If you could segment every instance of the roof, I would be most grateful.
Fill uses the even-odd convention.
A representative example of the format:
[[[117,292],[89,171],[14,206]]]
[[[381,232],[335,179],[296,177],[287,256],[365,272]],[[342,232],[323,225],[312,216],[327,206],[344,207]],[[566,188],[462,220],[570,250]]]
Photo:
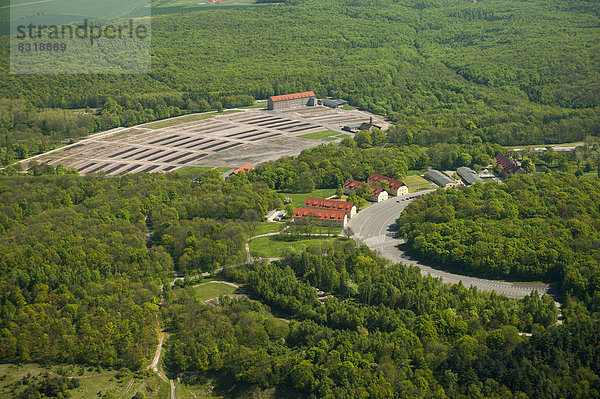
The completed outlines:
[[[247,163],[247,164],[241,167],[237,168],[236,167],[233,171],[234,174],[237,174],[242,171],[246,173],[250,170],[254,168],[254,165],[251,163]]]
[[[381,187],[379,186],[369,185],[372,191],[372,192],[375,197],[379,196],[379,195],[382,191],[386,191]]]
[[[310,97],[315,97],[315,95],[313,91],[310,91],[306,92],[296,93],[273,96],[272,95],[269,99],[272,101],[279,101],[295,99]]]
[[[390,188],[396,190],[400,188],[406,184],[391,178],[376,173],[372,173],[368,178],[367,181],[370,182],[387,182]]]
[[[352,190],[357,190],[362,187],[363,183],[362,182],[350,179],[347,179],[344,184],[343,186],[344,188],[348,188]]]
[[[517,165],[517,164],[501,153],[498,153],[495,158],[497,164],[501,166],[505,172],[512,174],[521,174],[525,173],[523,169]]]
[[[435,181],[437,184],[442,185],[444,186],[448,184],[454,183],[456,182],[445,174],[437,170],[432,170],[426,171],[425,176],[431,180]]]
[[[352,202],[331,200],[329,199],[323,199],[319,198],[307,197],[304,206],[309,207],[313,207],[332,210],[341,210],[345,212],[350,212],[354,205]]]
[[[305,218],[325,220],[339,221],[343,221],[346,217],[346,213],[344,211],[336,210],[314,209],[300,208],[296,208],[294,214],[294,218]]]
[[[364,122],[360,124],[359,129],[360,130],[369,130],[374,127],[375,128],[381,129],[381,126],[368,122]]]
[[[469,185],[473,184],[478,181],[482,181],[482,180],[479,176],[473,169],[464,166],[462,167],[457,168],[457,172],[462,179]]]
[[[324,105],[332,107],[337,107],[342,106],[348,104],[348,101],[341,99],[324,99],[323,102]]]

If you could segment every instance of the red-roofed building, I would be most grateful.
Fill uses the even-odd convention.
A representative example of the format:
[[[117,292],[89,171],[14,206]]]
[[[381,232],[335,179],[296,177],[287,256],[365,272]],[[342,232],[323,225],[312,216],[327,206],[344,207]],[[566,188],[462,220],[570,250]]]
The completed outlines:
[[[268,97],[268,110],[286,110],[295,108],[299,108],[305,106],[317,106],[317,99],[313,91],[307,91],[309,92],[295,93]]]
[[[517,174],[515,175],[525,174],[525,171],[518,165],[507,157],[501,153],[498,153],[495,158],[497,164],[500,169],[500,173],[506,178],[509,174]]]
[[[307,208],[296,208],[294,214],[294,222],[299,223],[305,223],[310,220],[315,222],[323,226],[335,226],[346,227],[347,221],[348,219],[345,212],[342,210],[309,209]]]
[[[250,170],[254,168],[254,165],[251,163],[247,163],[247,164],[241,167],[237,168],[234,169],[233,172],[235,174],[242,172],[248,173]]]
[[[389,193],[393,195],[403,195],[408,194],[408,187],[403,183],[394,179],[375,173],[373,173],[368,177],[367,182],[371,183],[374,182],[387,182],[389,187]]]
[[[304,207],[310,209],[340,210],[345,212],[348,218],[352,218],[356,213],[356,206],[351,202],[331,200],[332,199],[323,199],[319,198],[308,197],[305,202]]]
[[[382,188],[383,187],[377,186],[369,185],[371,189],[373,194],[372,196],[368,198],[371,201],[376,202],[380,202],[384,201],[388,199],[388,195],[387,191]]]
[[[388,199],[388,193],[382,188],[378,186],[374,186],[369,184],[372,192],[372,196],[368,197],[367,199],[374,202],[381,202]],[[343,191],[345,195],[355,194],[357,190],[361,188],[365,184],[359,181],[347,179],[343,186]]]
[[[349,179],[347,179],[344,184],[343,187],[343,194],[348,195],[356,193],[356,191],[362,187],[364,183],[355,180]]]

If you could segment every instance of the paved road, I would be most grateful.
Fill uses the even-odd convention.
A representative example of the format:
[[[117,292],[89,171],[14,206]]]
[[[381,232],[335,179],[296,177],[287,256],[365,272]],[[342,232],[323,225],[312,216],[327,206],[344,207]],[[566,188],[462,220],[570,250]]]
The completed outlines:
[[[392,197],[386,201],[367,207],[350,220],[349,225],[354,231],[354,238],[360,240],[372,249],[379,251],[381,255],[397,263],[402,263],[419,267],[422,274],[440,278],[447,283],[457,283],[461,281],[466,287],[475,286],[481,290],[492,290],[510,297],[521,298],[531,293],[532,290],[537,290],[540,294],[548,292],[549,288],[548,284],[530,284],[514,283],[483,279],[451,273],[436,269],[411,258],[396,246],[404,241],[394,238],[394,233],[396,229],[396,220],[403,210],[413,200],[397,200],[430,192],[430,190],[399,197]]]

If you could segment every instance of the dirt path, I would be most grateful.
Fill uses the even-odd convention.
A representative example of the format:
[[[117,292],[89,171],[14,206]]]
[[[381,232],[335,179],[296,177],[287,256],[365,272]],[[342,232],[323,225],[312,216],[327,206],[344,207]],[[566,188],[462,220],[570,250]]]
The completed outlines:
[[[133,376],[129,383],[124,392],[121,394],[120,399],[123,399],[121,398],[125,397],[132,387],[134,383],[135,379]]]
[[[216,283],[225,284],[235,288],[239,288],[241,287],[237,284],[225,281],[209,281],[207,282],[198,284],[193,286],[194,288],[208,284],[212,284]]]

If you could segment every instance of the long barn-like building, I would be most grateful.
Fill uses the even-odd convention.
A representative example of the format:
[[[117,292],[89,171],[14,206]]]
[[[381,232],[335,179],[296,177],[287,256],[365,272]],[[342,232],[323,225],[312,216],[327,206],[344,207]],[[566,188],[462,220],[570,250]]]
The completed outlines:
[[[297,93],[274,96],[268,97],[268,110],[286,110],[298,108],[306,106],[317,106],[317,100],[316,96],[312,90],[307,92]]]

